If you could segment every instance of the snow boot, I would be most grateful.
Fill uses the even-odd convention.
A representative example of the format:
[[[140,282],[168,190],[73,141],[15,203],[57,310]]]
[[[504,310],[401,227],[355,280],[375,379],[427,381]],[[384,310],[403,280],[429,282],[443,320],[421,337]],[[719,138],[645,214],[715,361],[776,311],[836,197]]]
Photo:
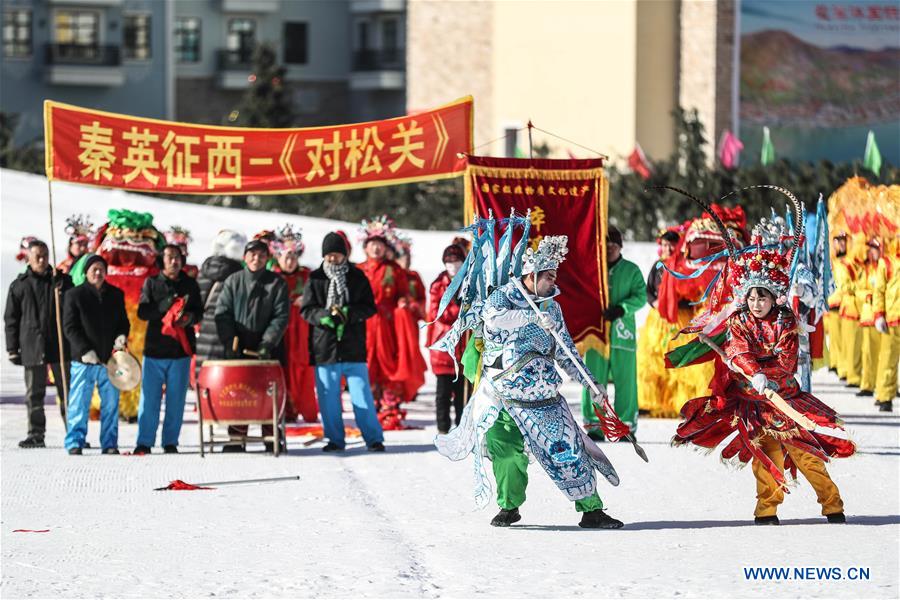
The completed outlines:
[[[583,513],[582,519],[579,523],[579,527],[586,528],[609,529],[615,529],[622,528],[624,524],[620,521],[609,516],[601,508]]]
[[[755,517],[754,521],[756,525],[780,525],[779,519],[775,514],[770,516],[760,517]]]
[[[18,443],[19,447],[24,449],[39,448],[46,448],[45,443],[43,437],[29,436],[23,440]]]
[[[838,513],[834,513],[825,515],[828,523],[835,524],[842,524],[846,523],[846,518],[843,512]]]
[[[512,524],[521,520],[521,516],[517,507],[511,510],[501,509],[499,513],[491,520],[490,525],[496,527],[508,527]]]

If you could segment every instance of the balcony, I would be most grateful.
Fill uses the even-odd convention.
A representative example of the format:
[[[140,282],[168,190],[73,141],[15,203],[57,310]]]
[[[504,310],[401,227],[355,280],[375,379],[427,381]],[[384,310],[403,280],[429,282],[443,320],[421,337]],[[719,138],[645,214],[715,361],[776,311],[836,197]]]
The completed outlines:
[[[221,0],[222,12],[249,13],[273,13],[279,10],[280,0]]]
[[[353,67],[350,82],[350,88],[356,90],[402,90],[405,86],[405,48],[390,48],[388,49],[368,49],[355,51],[353,57]]]
[[[46,44],[45,49],[45,60],[47,67],[47,83],[62,85],[95,86],[111,87],[123,85],[125,79],[121,63],[120,46],[112,45]]]
[[[406,11],[406,0],[351,0],[350,10],[353,14],[376,13],[401,13]]]
[[[253,64],[253,49],[234,50],[220,49],[217,54],[218,85],[221,89],[234,90],[246,89],[249,85],[249,78],[252,72]]]

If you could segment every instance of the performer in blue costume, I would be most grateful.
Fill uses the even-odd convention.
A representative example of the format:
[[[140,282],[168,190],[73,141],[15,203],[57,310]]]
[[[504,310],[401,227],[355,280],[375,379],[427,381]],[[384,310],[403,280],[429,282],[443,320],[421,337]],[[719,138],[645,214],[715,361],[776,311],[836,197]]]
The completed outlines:
[[[558,269],[567,251],[566,236],[544,236],[536,252],[529,248],[511,275],[522,279],[502,281],[504,257],[513,256],[514,262],[521,253],[503,249],[512,236],[504,236],[500,243],[500,259],[493,257],[493,230],[477,239],[467,263],[488,265],[486,275],[470,274],[462,288],[463,316],[456,327],[434,345],[434,349],[452,349],[464,330],[473,329],[481,351],[478,385],[458,427],[434,440],[439,452],[455,461],[475,454],[476,503],[482,508],[489,501],[490,487],[481,457],[487,455],[492,461],[498,489],[497,502],[501,510],[490,523],[503,528],[522,519],[518,508],[525,502],[528,458],[525,448],[582,515],[579,525],[586,528],[620,528],[624,524],[606,514],[596,489],[598,471],[613,485],[620,483],[617,474],[605,455],[578,425],[559,389],[562,382],[556,364],[583,386],[590,386],[583,363],[580,369],[554,339],[554,331],[577,360],[581,360],[565,324],[559,304],[554,299],[560,292],[555,283]],[[604,387],[592,382],[599,391],[595,399],[607,439],[617,439],[630,432],[610,408]],[[474,292],[467,301],[466,290],[474,286],[488,297],[482,302]],[[538,306],[541,312],[533,311],[525,297],[524,290]],[[500,282],[495,289],[489,282]],[[448,289],[451,299],[455,288]]]

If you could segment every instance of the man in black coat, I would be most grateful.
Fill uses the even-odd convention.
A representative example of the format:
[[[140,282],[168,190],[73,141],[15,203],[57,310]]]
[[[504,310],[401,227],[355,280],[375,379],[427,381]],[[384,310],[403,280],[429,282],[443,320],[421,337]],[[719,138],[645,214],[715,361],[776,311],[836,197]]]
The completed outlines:
[[[323,241],[322,253],[324,258],[322,265],[311,273],[301,301],[301,315],[311,325],[310,346],[311,361],[316,365],[316,387],[324,433],[329,440],[323,451],[342,451],[345,446],[341,399],[341,380],[346,377],[356,422],[370,451],[384,451],[382,428],[378,420],[371,389],[366,360],[366,320],[374,315],[376,311],[372,289],[365,274],[347,260],[347,245],[338,233],[329,233]]]
[[[148,321],[142,371],[142,384],[138,416],[138,433],[134,455],[150,454],[159,424],[163,386],[166,394],[166,411],[162,431],[161,442],[165,453],[177,453],[178,440],[182,424],[186,392],[189,385],[191,358],[195,351],[194,325],[203,317],[199,286],[183,269],[184,259],[180,246],[168,243],[161,252],[162,270],[159,274],[144,281],[138,308],[138,318]]]
[[[114,352],[125,350],[130,327],[123,292],[105,281],[107,264],[101,256],[94,254],[87,257],[84,264],[85,281],[66,293],[63,325],[65,334],[69,342],[73,359],[71,367],[71,385],[68,408],[68,430],[65,440],[65,446],[70,455],[80,455],[85,444],[91,396],[96,385],[101,399],[100,414],[101,426],[100,441],[103,454],[117,454],[119,392],[112,384],[107,376],[106,364]]]
[[[17,277],[10,285],[5,311],[6,346],[10,362],[24,367],[26,388],[26,402],[28,413],[28,436],[18,444],[23,448],[41,448],[45,446],[44,441],[46,422],[44,407],[48,364],[52,371],[62,418],[66,421],[66,399],[64,378],[68,378],[68,345],[63,338],[64,357],[60,357],[59,335],[57,329],[57,314],[61,315],[63,294],[73,286],[67,274],[53,271],[49,266],[49,253],[45,243],[35,239],[28,246],[28,266],[25,272]]]

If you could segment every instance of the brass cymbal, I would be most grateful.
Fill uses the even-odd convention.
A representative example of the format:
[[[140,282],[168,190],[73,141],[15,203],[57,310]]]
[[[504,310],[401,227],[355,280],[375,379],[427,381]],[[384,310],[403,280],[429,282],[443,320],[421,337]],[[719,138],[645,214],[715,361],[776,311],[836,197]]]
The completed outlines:
[[[126,351],[118,351],[113,353],[106,366],[109,379],[113,386],[122,391],[130,391],[138,387],[141,381],[141,368],[140,364],[133,355]]]

